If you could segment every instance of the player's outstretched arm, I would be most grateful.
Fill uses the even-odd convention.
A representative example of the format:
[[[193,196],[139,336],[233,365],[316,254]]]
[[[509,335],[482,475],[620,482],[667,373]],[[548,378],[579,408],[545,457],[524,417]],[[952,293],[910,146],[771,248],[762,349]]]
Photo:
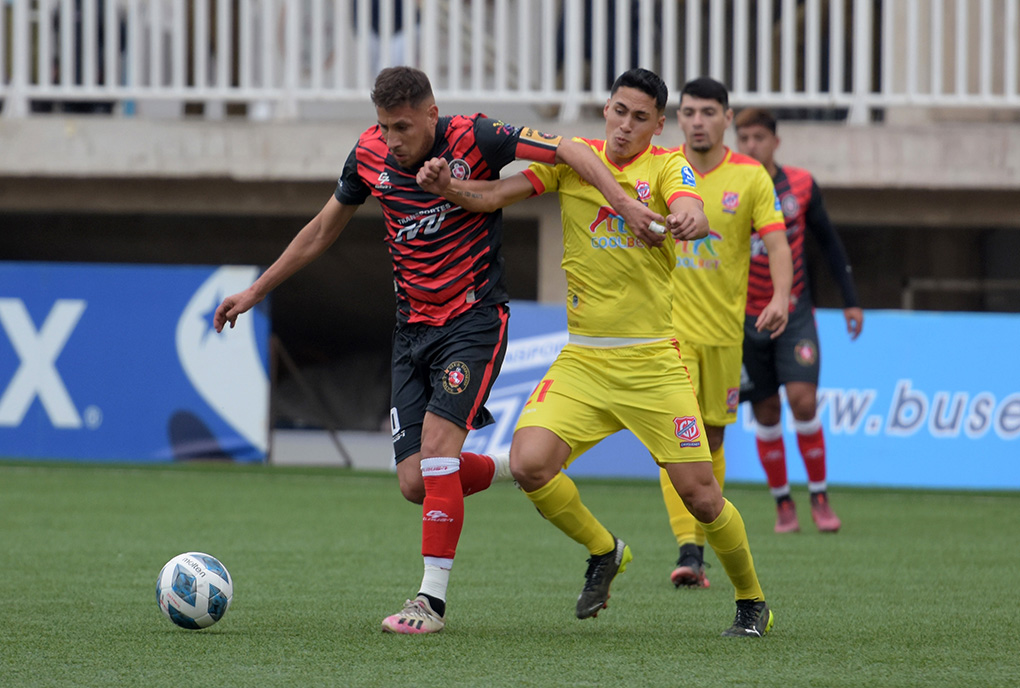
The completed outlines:
[[[761,236],[768,253],[770,275],[773,285],[773,296],[756,320],[755,326],[758,331],[767,330],[771,331],[771,338],[775,339],[784,331],[789,319],[789,301],[793,272],[791,251],[784,231],[773,231]]]
[[[678,196],[670,205],[670,214],[665,219],[665,228],[676,241],[696,240],[708,236],[709,224],[703,209],[703,202],[699,199],[692,196]]]
[[[573,140],[562,140],[556,150],[556,162],[566,164],[572,168],[584,179],[597,188],[638,238],[648,246],[660,246],[665,238],[650,228],[651,222],[662,223],[663,218],[636,199],[628,195],[603,162],[585,143]]]
[[[278,258],[248,289],[226,297],[216,310],[214,316],[214,328],[220,333],[227,322],[233,328],[239,315],[246,312],[263,300],[270,291],[320,255],[336,240],[358,207],[339,203],[332,195],[321,211],[304,226]]]
[[[417,174],[416,181],[423,190],[445,198],[471,212],[489,213],[530,197],[536,190],[523,173],[518,173],[506,178],[494,180],[460,180],[451,178],[447,161],[440,158],[434,158],[425,162]]]

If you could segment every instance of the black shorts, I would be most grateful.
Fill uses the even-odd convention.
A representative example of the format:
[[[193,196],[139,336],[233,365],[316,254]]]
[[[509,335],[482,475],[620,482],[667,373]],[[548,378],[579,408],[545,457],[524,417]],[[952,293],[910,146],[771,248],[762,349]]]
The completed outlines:
[[[777,339],[771,340],[769,331],[757,332],[754,327],[756,316],[745,316],[745,333],[743,345],[743,365],[740,395],[740,401],[758,402],[778,393],[780,386],[790,382],[805,382],[818,385],[820,366],[820,352],[817,329],[812,305],[808,299],[802,299],[791,313],[787,327]]]
[[[442,326],[436,326],[414,323],[397,325],[394,331],[392,351],[391,424],[395,458],[397,463],[420,450],[422,425],[426,410],[469,430],[491,424],[494,419],[484,404],[501,367],[506,352],[509,309],[503,304],[473,308]]]

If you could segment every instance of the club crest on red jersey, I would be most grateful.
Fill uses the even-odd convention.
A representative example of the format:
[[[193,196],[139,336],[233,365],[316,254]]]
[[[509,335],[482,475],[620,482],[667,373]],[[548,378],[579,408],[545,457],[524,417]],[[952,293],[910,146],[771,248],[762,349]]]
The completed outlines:
[[[675,430],[675,434],[681,440],[680,447],[695,447],[700,446],[700,430],[697,420],[695,416],[674,417]]]
[[[469,179],[471,172],[471,166],[463,159],[458,158],[450,161],[449,165],[451,176],[455,179],[462,180]]]
[[[450,394],[460,394],[466,390],[470,381],[470,371],[468,367],[464,362],[456,361],[448,365],[444,371],[443,376],[443,386],[445,391]]]
[[[796,217],[800,210],[800,204],[797,198],[793,193],[781,195],[781,205],[784,218],[788,219]]]

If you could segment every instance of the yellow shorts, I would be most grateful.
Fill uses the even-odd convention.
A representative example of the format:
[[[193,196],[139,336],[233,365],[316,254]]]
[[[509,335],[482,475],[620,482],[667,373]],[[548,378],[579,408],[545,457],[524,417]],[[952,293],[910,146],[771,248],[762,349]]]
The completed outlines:
[[[663,341],[639,345],[610,348],[595,348],[568,344],[561,352],[528,400],[518,421],[517,428],[540,427],[550,430],[570,446],[571,452],[564,466],[606,437],[622,429],[628,429],[644,444],[658,464],[711,460],[699,407],[675,341]]]
[[[712,426],[724,426],[735,422],[738,408],[742,358],[742,345],[722,346],[713,346],[688,342],[680,342],[679,346],[683,362],[686,366],[700,405],[705,423]]]

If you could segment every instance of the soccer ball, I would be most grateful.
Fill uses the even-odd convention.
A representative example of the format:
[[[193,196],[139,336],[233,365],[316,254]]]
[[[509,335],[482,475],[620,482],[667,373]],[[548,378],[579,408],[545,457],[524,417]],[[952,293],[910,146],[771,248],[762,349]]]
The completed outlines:
[[[232,580],[227,570],[219,560],[212,556],[201,552],[188,552],[172,558],[161,570],[156,580],[156,597],[160,609],[174,624],[187,629],[199,629],[208,627],[220,620],[226,612],[231,602],[233,593]]]

